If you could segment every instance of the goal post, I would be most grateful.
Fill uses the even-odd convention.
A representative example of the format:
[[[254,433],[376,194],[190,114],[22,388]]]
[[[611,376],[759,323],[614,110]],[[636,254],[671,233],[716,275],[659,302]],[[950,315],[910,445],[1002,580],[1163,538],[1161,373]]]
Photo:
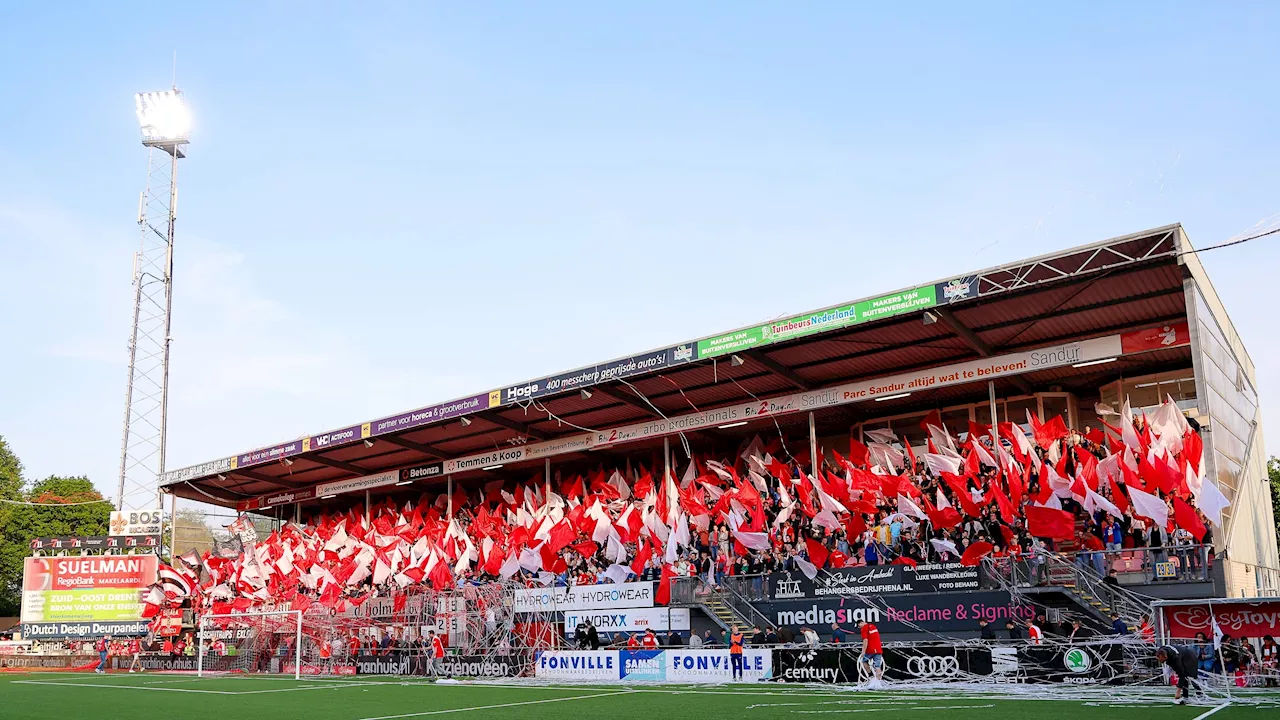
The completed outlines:
[[[224,675],[229,673],[292,674],[296,680],[301,678],[304,663],[303,642],[303,612],[296,610],[201,615],[198,624],[197,653],[197,676]]]

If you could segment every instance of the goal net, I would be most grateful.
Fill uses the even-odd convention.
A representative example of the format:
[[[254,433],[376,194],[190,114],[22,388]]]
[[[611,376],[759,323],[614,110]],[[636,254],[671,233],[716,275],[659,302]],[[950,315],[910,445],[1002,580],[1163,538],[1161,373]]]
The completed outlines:
[[[199,620],[197,675],[201,677],[214,674],[238,673],[291,674],[299,679],[308,658],[305,650],[301,611],[284,611],[202,615]],[[316,647],[316,662],[321,654]]]

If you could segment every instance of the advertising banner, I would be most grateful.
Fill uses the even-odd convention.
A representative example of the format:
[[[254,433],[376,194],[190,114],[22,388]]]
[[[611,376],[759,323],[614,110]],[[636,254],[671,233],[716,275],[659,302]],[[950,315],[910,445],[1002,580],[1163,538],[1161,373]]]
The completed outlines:
[[[516,613],[621,609],[626,608],[651,608],[654,604],[654,583],[646,581],[571,587],[556,587],[521,589],[514,592],[514,608]]]
[[[535,380],[509,387],[502,391],[502,404],[509,404],[588,387],[594,385],[656,371],[693,361],[694,343],[688,343],[658,350],[651,351],[548,377]]]
[[[663,655],[667,682],[710,683],[729,682],[733,679],[729,649],[721,650],[664,650]],[[772,650],[747,648],[743,653],[743,680],[749,682],[772,678]]]
[[[157,581],[158,559],[155,555],[124,555],[120,556],[25,558],[24,565],[21,623],[26,624],[46,624],[118,623],[141,620],[140,594],[145,587]]]
[[[1122,352],[1127,353],[1136,353],[1190,344],[1189,325],[1185,322],[1178,322],[1122,334],[1121,338]]]
[[[857,661],[858,651],[803,648],[780,648],[773,651],[774,672],[777,679],[786,682],[815,683],[859,683]]]
[[[116,637],[143,636],[148,633],[149,621],[138,620],[136,621],[104,622],[48,622],[22,623],[20,627],[24,639],[62,639],[97,638],[107,634]]]
[[[1216,619],[1222,633],[1236,637],[1260,638],[1266,635],[1280,638],[1280,600],[1264,600],[1256,602],[1211,604],[1199,601],[1190,601],[1160,608],[1164,621],[1164,628],[1169,637],[1177,639],[1193,639],[1198,632],[1203,632],[1208,637],[1213,637],[1211,618]]]
[[[848,633],[856,630],[857,624],[864,620],[875,623],[883,633],[910,633],[922,631],[947,632],[977,631],[979,618],[1000,624],[1009,619],[1024,620],[1035,616],[1031,606],[1017,605],[1011,595],[1003,591],[980,591],[976,592],[877,596],[873,598],[829,598],[809,600],[786,600],[753,604],[777,624],[797,631],[803,627],[812,628],[821,635],[829,634],[831,623],[839,623]]]
[[[686,608],[674,608],[659,607],[613,610],[580,610],[564,612],[565,637],[574,638],[577,624],[584,622],[594,625],[599,633],[632,632],[644,632],[652,628],[655,632],[665,632],[669,630],[686,631],[690,629],[690,610]]]
[[[922,564],[914,568],[898,565],[887,565],[825,570],[812,580],[797,572],[775,573],[771,578],[774,599],[781,600],[891,594],[947,592],[979,588],[979,568],[966,567],[958,563],[940,564]]]
[[[468,677],[489,678],[514,677],[519,675],[523,664],[519,657],[499,655],[471,656],[461,655],[457,656],[447,656],[438,662],[439,668],[439,673],[452,677]]]
[[[162,534],[163,511],[158,508],[153,510],[143,511],[115,511],[111,512],[109,521],[110,535],[115,537],[126,536],[156,536]]]
[[[315,491],[318,496],[334,495],[365,490],[390,485],[400,482],[400,475],[398,471],[389,471],[350,479],[326,483],[316,486]]]
[[[450,473],[672,434],[720,424],[872,400],[885,395],[957,385],[1124,355],[1122,336],[1118,334],[991,357],[750,402],[532,444],[445,460],[443,473]],[[520,398],[546,392],[540,381],[372,422],[371,437],[502,405],[504,392]],[[903,307],[926,307],[937,302],[937,285],[854,304],[858,317],[870,319]],[[723,354],[764,342],[763,326],[699,342],[699,357]],[[302,452],[303,442],[299,440],[229,459],[228,470],[277,459]],[[189,468],[163,474],[165,485],[183,478],[207,476]],[[1149,335],[1148,331],[1126,334],[1131,352],[1146,346],[1133,338]],[[687,345],[668,349],[673,363],[690,351]],[[822,311],[809,319],[820,325],[831,311]],[[222,467],[221,460],[194,468]],[[796,332],[779,327],[778,333]],[[952,291],[960,297],[959,285]],[[626,374],[612,374],[613,379]]]
[[[765,324],[702,340],[697,343],[699,359],[740,351],[757,345],[788,340],[846,327],[860,323],[929,308],[937,304],[937,285],[928,285]]]
[[[535,676],[541,678],[569,680],[611,680],[616,681],[621,679],[619,651],[544,651],[537,654],[535,661]]]
[[[1125,674],[1123,645],[1096,642],[1087,644],[1047,646],[1013,645],[922,645],[886,647],[883,655],[885,680],[897,681],[967,682],[978,676],[988,683],[1039,683],[1094,684],[1105,683]],[[868,679],[867,669],[859,664],[860,648],[852,644],[848,649],[779,648],[774,650],[774,666],[777,679],[790,682],[821,683],[857,683]]]
[[[644,651],[545,651],[538,654],[535,663],[535,675],[540,678],[568,680],[618,681],[658,681],[688,683],[721,683],[734,681],[730,653],[727,649],[715,650],[669,650]],[[748,682],[769,679],[773,676],[773,656],[771,650],[748,648],[743,653],[743,680]]]
[[[633,681],[663,681],[665,677],[665,669],[663,659],[663,650],[641,650],[631,651],[625,650],[620,652],[620,663],[621,679]]]

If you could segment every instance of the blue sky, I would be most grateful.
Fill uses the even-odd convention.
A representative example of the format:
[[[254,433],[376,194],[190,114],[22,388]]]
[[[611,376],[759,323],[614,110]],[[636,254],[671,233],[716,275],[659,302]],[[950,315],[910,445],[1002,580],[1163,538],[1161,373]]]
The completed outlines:
[[[109,3],[9,3],[0,13],[0,426],[33,475],[85,473],[110,490],[118,467],[137,197],[146,173],[130,95],[169,85],[173,50],[196,117],[194,142],[182,169],[169,452],[171,468],[720,330],[1180,220],[1198,246],[1220,242],[1280,213],[1277,5],[1263,3],[1210,7],[1176,3],[1062,6],[926,3],[891,11],[848,3],[393,3],[361,8],[268,2],[144,12]],[[1258,367],[1264,408],[1280,407],[1273,302],[1280,241],[1272,238],[1202,256]]]

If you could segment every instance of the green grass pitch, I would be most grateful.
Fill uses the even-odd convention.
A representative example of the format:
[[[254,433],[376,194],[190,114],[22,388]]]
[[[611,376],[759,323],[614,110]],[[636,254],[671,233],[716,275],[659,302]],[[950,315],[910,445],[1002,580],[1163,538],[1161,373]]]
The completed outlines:
[[[917,720],[939,716],[978,720],[1117,720],[1194,720],[1207,717],[1213,706],[1174,706],[1170,699],[1125,700],[1123,689],[1073,700],[1039,700],[972,691],[857,691],[766,683],[750,685],[674,686],[533,685],[517,683],[431,683],[419,678],[358,678],[293,680],[287,677],[232,677],[202,678],[165,674],[7,673],[0,676],[0,718],[7,720],[71,720],[107,718],[152,717],[173,720],[224,718],[230,720],[389,720],[447,715],[478,719],[531,720],[577,718],[607,718],[611,720],[672,720],[680,718],[751,720],[803,720],[883,714],[894,720]],[[1271,707],[1229,706],[1212,712],[1215,720],[1280,718],[1280,696]]]

